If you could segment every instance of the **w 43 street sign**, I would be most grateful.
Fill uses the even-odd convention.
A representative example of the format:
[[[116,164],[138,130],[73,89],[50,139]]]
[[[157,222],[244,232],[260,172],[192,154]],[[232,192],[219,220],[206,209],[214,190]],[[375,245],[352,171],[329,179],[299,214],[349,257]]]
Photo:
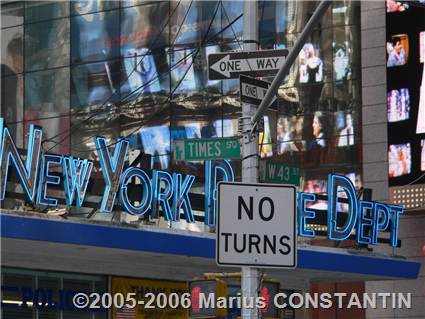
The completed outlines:
[[[273,75],[281,68],[289,52],[287,49],[280,49],[278,50],[248,51],[240,52],[231,52],[214,54],[210,54],[208,58],[209,80],[237,79],[242,74],[254,77]]]

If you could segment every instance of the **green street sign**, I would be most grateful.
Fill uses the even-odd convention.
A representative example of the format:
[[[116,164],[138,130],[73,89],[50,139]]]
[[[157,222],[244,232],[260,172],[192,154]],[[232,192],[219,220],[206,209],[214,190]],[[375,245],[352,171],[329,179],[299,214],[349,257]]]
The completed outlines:
[[[299,176],[300,172],[299,167],[291,166],[276,162],[268,160],[264,160],[260,162],[260,176],[263,182],[270,182],[275,183],[290,184],[299,186],[299,181],[300,177]]]
[[[174,140],[174,159],[178,161],[195,161],[217,159],[241,159],[241,147],[239,137],[229,137],[227,138],[216,138],[192,139]]]

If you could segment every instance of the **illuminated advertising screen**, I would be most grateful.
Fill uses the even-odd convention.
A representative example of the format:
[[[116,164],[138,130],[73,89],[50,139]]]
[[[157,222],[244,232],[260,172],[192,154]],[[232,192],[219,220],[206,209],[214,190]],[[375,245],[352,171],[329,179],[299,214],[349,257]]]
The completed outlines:
[[[425,183],[424,167],[425,113],[425,74],[424,70],[425,58],[425,5],[418,2],[396,1],[387,1],[387,28],[386,32],[387,62],[387,105],[388,127],[388,173],[390,186],[398,186]]]
[[[323,81],[323,62],[321,58],[321,52],[319,47],[311,43],[306,43],[301,51],[299,55],[299,83],[315,83]]]

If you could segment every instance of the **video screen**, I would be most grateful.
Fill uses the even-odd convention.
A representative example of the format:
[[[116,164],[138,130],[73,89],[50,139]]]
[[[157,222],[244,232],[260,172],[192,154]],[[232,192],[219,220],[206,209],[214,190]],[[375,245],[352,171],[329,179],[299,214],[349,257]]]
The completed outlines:
[[[343,80],[349,80],[352,76],[352,72],[350,64],[350,57],[349,57],[351,50],[350,43],[345,40],[343,44],[339,43],[333,43],[334,56],[334,79],[338,81]]]
[[[143,94],[156,92],[160,92],[160,85],[153,55],[146,54],[150,51],[146,48],[140,48],[138,49],[128,49],[125,54],[130,57],[124,59],[124,63],[126,75],[130,88],[129,92],[133,92],[137,90],[137,93],[143,93]]]
[[[338,111],[335,115],[335,127],[338,139],[337,146],[340,147],[350,146],[354,145],[354,133],[353,116],[351,112]]]
[[[299,83],[315,83],[323,81],[323,62],[320,57],[320,51],[319,47],[314,45],[311,43],[306,43],[301,51],[299,55]]]
[[[421,32],[420,31],[419,38],[419,47],[420,53],[419,51],[420,57],[420,61],[421,63],[425,63],[425,31]]]
[[[326,180],[318,179],[310,179],[305,181],[304,186],[304,190],[302,191],[309,193],[322,194],[326,194],[327,192],[327,184]],[[314,203],[312,203],[306,204],[307,208],[323,210],[327,209],[327,201],[318,200]]]
[[[168,168],[169,164],[170,142],[170,131],[168,125],[159,125],[161,126],[146,127],[142,128],[139,132],[142,142],[144,153],[152,155],[152,164],[159,164],[162,169]]]
[[[273,147],[271,134],[270,129],[269,117],[268,116],[264,116],[264,128],[263,132],[260,132],[259,137],[259,151],[262,158],[269,157],[273,155],[273,151],[272,149]]]
[[[425,139],[422,139],[421,142],[421,171],[425,171]]]
[[[167,57],[168,58],[168,62],[171,68],[171,88],[174,93],[186,93],[190,91],[194,91],[196,88],[196,83],[194,70],[193,63],[192,54],[195,49],[183,48],[177,48],[173,49],[167,50],[169,53]]]
[[[390,42],[387,42],[387,53],[388,57],[387,62],[387,67],[392,67],[405,65],[408,61],[409,47],[409,40],[407,34],[400,34],[396,35],[393,35]]]
[[[387,93],[387,106],[388,122],[396,122],[405,120],[409,119],[410,107],[410,103],[409,90],[406,88],[399,89],[391,90]]]
[[[409,8],[409,4],[408,3],[403,1],[403,2],[391,0],[387,0],[386,3],[386,5],[387,13],[402,12],[406,11]]]
[[[416,132],[417,134],[421,134],[425,133],[425,62],[423,66],[422,76],[422,80],[420,88],[420,92],[418,110],[418,116],[417,121]]]
[[[304,142],[302,139],[302,134],[304,119],[303,117],[291,116],[280,116],[277,122],[277,143],[278,141],[277,150],[277,154],[283,154],[292,152],[296,152],[305,150]]]
[[[411,147],[410,143],[406,143],[402,144],[391,144],[389,147],[388,157],[389,163],[389,177],[397,177],[411,173]]]

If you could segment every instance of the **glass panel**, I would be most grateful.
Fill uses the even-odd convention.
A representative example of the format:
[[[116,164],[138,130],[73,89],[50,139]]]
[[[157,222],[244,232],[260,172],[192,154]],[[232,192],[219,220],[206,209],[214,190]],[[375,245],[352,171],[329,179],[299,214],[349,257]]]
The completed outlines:
[[[69,19],[61,19],[45,22],[32,24],[31,26],[26,29],[25,42],[25,65],[27,71],[63,66],[69,64]]]
[[[360,85],[358,81],[346,81],[342,82],[336,82],[334,86],[334,102],[336,107],[341,110],[350,109],[359,106],[361,101],[360,90]]]
[[[159,121],[157,121],[158,125],[154,126],[150,126],[142,127],[138,132],[141,142],[141,149],[143,153],[152,155],[151,166],[152,168],[161,169],[168,169],[170,162],[170,133],[169,122],[163,122],[163,124]]]
[[[60,319],[60,309],[54,309],[54,305],[52,303],[60,300],[59,290],[60,290],[60,278],[42,277],[38,277],[38,289],[40,289],[40,293],[38,294],[40,302],[43,302],[45,298],[47,305],[42,307],[38,310],[38,319]],[[51,294],[51,296],[47,294]]]
[[[221,35],[223,42],[231,42],[236,41],[236,39],[242,40],[243,21],[243,17],[239,17],[243,12],[243,1],[221,1],[222,28],[227,28]]]
[[[177,11],[171,18],[171,24],[170,33],[171,31],[170,43],[177,44],[199,43],[206,40],[215,41],[215,36],[221,29],[221,20],[220,16],[221,12],[219,2],[214,1],[188,2],[182,1],[184,2],[172,2],[171,7],[171,13],[177,4],[179,4]]]
[[[8,3],[2,2],[1,5],[1,26],[2,28],[14,26],[23,24],[24,20],[23,16],[24,12],[23,6],[23,2],[14,2]]]
[[[2,82],[1,86],[2,92],[6,92],[8,94],[2,93],[1,98],[0,116],[4,118],[18,147],[23,147],[23,123],[21,122],[23,119],[23,75],[18,75],[16,76],[10,76],[2,78]]]
[[[72,279],[63,279],[63,289],[66,291],[71,291],[76,293],[81,292],[88,294],[92,291],[92,285],[91,281],[80,280]],[[63,311],[63,319],[91,319],[91,313],[85,310],[74,309],[72,310],[67,310]]]
[[[94,105],[101,105],[105,103],[114,103],[120,100],[119,88],[120,78],[120,61],[105,61],[101,62],[81,65],[72,68],[71,104],[72,108],[81,108]]]
[[[193,63],[193,58],[195,54],[198,50],[195,48],[180,48],[174,47],[169,49],[168,62],[170,66],[171,70],[171,93],[177,94],[182,93],[186,93],[191,91],[195,91],[197,87],[194,70]]]
[[[72,125],[74,129],[72,133],[72,152],[74,155],[79,154],[85,158],[89,156],[90,151],[96,149],[93,140],[93,135],[100,135],[109,138],[114,138],[119,136],[120,132],[119,121],[119,106],[115,104],[120,100],[119,84],[120,82],[120,61],[116,60],[82,65],[72,68],[71,98],[72,116]],[[77,129],[84,126],[84,130]]]
[[[360,60],[360,53],[358,48],[359,44],[358,36],[359,32],[356,27],[337,27],[333,29],[333,77],[334,81],[339,81],[355,79],[359,78]]]
[[[1,69],[2,76],[11,75],[18,73],[22,73],[23,69],[23,31],[23,27],[15,27],[1,30],[2,43],[1,50],[1,57],[2,71]]]
[[[277,26],[279,26],[279,30],[286,27],[287,33],[300,33],[310,18],[317,7],[320,1],[288,1],[287,6],[283,5],[279,5],[277,8],[278,10],[276,16],[278,20]],[[329,8],[318,24],[315,29],[319,30],[331,26],[332,20],[331,12],[331,8]]]
[[[119,36],[119,11],[108,11],[98,13],[72,17],[71,24],[71,54],[73,63],[89,62],[93,61],[109,59],[119,56],[119,41],[115,41]]]
[[[54,147],[51,151],[65,154],[69,153],[69,93],[69,68],[62,68],[53,70],[29,73],[25,76],[25,132],[28,132],[29,124],[36,124],[43,127],[44,138],[49,139],[53,138],[55,142],[51,141],[43,144],[47,149]]]
[[[122,10],[121,23],[121,36],[119,39],[119,43],[121,46],[121,54],[124,56],[132,56],[139,53],[136,51],[141,49],[145,50],[149,49],[154,50],[162,47],[168,43],[169,25],[166,25],[168,18],[168,12],[169,4],[166,2],[156,2],[148,5],[126,8]]]
[[[66,1],[25,1],[26,6],[25,11],[25,15],[26,23],[36,22],[39,21],[53,19],[68,16],[69,14],[69,3]]]
[[[149,49],[139,49],[135,53],[134,57],[130,57],[123,60],[124,64],[124,68],[122,75],[121,93],[123,101],[134,100],[141,96],[148,94],[156,94],[160,92],[165,93],[169,91],[169,75],[167,71],[168,65],[165,54],[151,55],[146,53]]]
[[[107,1],[101,0],[92,0],[88,1],[71,1],[71,14],[74,15],[81,15],[91,13],[108,10],[114,9],[119,7],[119,1],[113,1],[109,0]]]
[[[30,276],[13,274],[9,274],[3,273],[2,288],[2,318],[21,319],[32,319],[34,314],[33,313],[33,308],[29,302],[27,302],[26,306],[21,306],[22,298],[22,289],[25,289],[26,292],[31,293],[34,291],[34,279]]]
[[[334,1],[332,4],[332,17],[333,25],[351,25],[355,24],[360,25],[360,1],[345,0],[343,1]]]

